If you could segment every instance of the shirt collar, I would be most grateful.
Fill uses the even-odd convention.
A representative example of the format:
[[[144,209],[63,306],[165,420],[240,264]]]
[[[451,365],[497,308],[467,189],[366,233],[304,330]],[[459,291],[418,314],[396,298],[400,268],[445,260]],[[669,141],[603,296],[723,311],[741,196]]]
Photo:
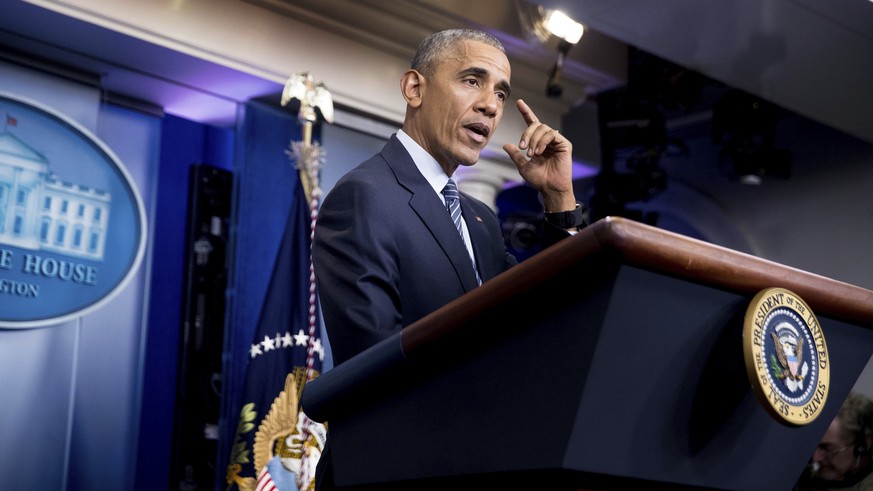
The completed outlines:
[[[449,179],[445,172],[436,160],[406,133],[401,128],[396,135],[398,139],[410,155],[417,168],[437,194],[442,198],[442,191]]]

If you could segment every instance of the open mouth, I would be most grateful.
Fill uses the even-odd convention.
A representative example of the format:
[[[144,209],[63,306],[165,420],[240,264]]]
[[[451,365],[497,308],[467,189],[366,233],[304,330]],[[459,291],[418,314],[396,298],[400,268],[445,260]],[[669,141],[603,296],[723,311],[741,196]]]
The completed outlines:
[[[490,127],[484,124],[480,123],[471,123],[464,126],[468,133],[472,135],[475,141],[480,142],[486,141],[490,132]]]

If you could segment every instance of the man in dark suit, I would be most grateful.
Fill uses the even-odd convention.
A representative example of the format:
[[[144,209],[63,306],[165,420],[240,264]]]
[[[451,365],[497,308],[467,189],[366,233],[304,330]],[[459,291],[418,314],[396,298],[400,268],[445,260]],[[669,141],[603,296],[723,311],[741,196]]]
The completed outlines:
[[[313,257],[319,295],[334,361],[338,365],[509,268],[517,261],[505,249],[498,218],[486,204],[460,193],[460,212],[450,204],[458,194],[451,179],[457,167],[474,165],[496,129],[510,100],[510,65],[500,42],[489,34],[468,30],[450,30],[431,35],[420,44],[409,70],[401,78],[401,92],[408,105],[403,127],[377,154],[342,177],[322,203],[316,224]],[[552,128],[539,122],[532,110],[520,99],[515,105],[528,125],[518,142],[502,146],[517,166],[521,177],[542,193],[547,222],[571,232],[584,224],[581,210],[573,195],[571,172],[571,143]],[[317,471],[318,491],[334,489],[329,450],[325,449]]]
[[[380,152],[345,175],[324,200],[316,224],[313,256],[323,314],[335,364],[339,364],[511,267],[516,261],[506,250],[497,217],[487,205],[461,192],[460,197],[461,220],[452,221],[443,190],[458,167],[474,165],[496,129],[510,100],[510,65],[500,42],[489,34],[468,29],[438,32],[423,41],[401,83],[401,92],[408,105],[402,129],[388,141]],[[524,179],[542,193],[547,219],[570,231],[582,225],[571,184],[571,142],[542,122],[522,100],[515,105],[528,125],[517,143],[503,145]]]

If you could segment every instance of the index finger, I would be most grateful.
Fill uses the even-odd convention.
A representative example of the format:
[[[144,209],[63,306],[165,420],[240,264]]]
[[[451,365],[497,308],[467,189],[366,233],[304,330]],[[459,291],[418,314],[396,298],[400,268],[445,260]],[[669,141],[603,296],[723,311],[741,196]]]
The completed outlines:
[[[517,99],[517,107],[519,111],[528,125],[540,122],[532,110],[522,99]]]

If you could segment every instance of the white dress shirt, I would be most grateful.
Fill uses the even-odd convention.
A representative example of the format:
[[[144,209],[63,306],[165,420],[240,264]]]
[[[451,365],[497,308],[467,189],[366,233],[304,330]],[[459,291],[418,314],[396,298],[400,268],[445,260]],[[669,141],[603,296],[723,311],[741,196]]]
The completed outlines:
[[[442,191],[451,176],[448,176],[443,169],[435,159],[407,134],[402,129],[397,132],[397,138],[405,148],[412,158],[416,166],[431,186],[436,194],[442,201],[445,205],[445,198]],[[464,242],[473,264],[476,269],[476,263],[472,246],[472,242],[468,231],[466,222],[462,213],[461,222]]]

